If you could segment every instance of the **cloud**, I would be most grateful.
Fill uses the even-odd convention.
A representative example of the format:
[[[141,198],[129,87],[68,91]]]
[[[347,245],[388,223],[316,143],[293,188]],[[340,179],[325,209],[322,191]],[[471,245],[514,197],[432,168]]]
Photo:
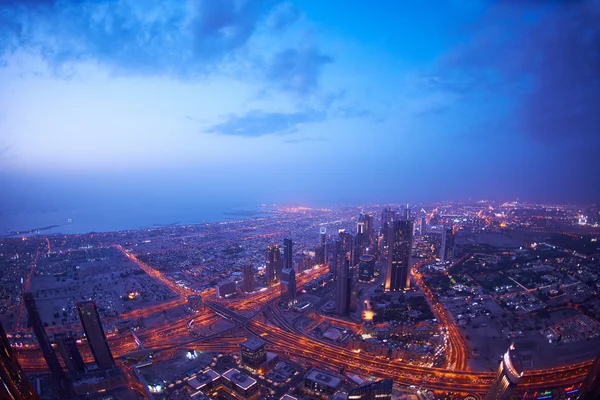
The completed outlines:
[[[40,54],[51,67],[58,69],[71,62],[91,61],[104,65],[119,73],[167,75],[186,77],[204,73],[225,60],[232,61],[247,44],[255,33],[258,24],[264,22],[272,8],[274,1],[242,0],[197,0],[164,2],[157,0],[114,0],[94,1],[90,0],[72,1],[67,0],[10,2],[0,0],[0,59],[5,58],[19,50],[23,50]]]
[[[296,132],[300,124],[323,121],[325,118],[325,114],[321,112],[313,110],[301,111],[292,113],[266,112],[255,110],[242,115],[229,115],[226,121],[212,126],[203,130],[203,132],[226,136],[257,137],[276,134],[283,135],[290,134]]]
[[[267,72],[267,77],[274,85],[283,90],[295,93],[302,96],[306,95],[318,89],[319,85],[319,78],[323,67],[333,61],[331,57],[323,54],[314,47],[308,47],[299,49],[293,48],[289,48],[276,54],[272,59]]]
[[[440,61],[439,74],[452,77],[462,76],[464,80],[464,93],[476,91],[488,93],[489,97],[502,96],[516,102],[515,116],[520,130],[539,140],[566,138],[599,141],[600,124],[600,1],[549,2],[535,1],[525,2],[505,1],[494,4],[471,33],[470,41],[446,54]],[[441,88],[447,82],[441,78]]]
[[[286,28],[293,24],[298,20],[299,20],[302,14],[300,10],[296,6],[290,2],[283,2],[274,8],[273,12],[271,13],[267,19],[267,26],[277,31],[281,31]]]

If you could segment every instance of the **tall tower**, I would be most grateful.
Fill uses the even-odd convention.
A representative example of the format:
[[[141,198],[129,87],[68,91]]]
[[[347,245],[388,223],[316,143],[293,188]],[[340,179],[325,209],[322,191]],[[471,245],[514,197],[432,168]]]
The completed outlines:
[[[250,293],[254,291],[254,270],[252,265],[250,264],[246,264],[243,269],[243,291],[247,293]]]
[[[322,263],[327,264],[329,261],[329,257],[327,245],[327,234],[326,227],[321,225],[320,230],[320,235],[321,245],[323,256],[323,258]]]
[[[484,399],[485,400],[510,400],[511,394],[519,382],[523,374],[522,362],[519,354],[516,350],[514,344],[511,345],[503,357],[496,375],[496,377]]]
[[[411,211],[409,207],[409,204],[407,204],[405,209],[404,212],[404,216],[403,214],[404,220],[409,221],[411,220]]]
[[[70,333],[62,333],[54,335],[54,336],[59,352],[71,376],[75,376],[84,372],[85,372],[85,364],[80,353],[75,340]]]
[[[286,269],[292,269],[293,267],[293,244],[291,239],[284,239],[284,263],[283,268]]]
[[[439,258],[441,263],[445,263],[446,259],[446,247],[447,233],[445,228],[443,228],[441,234],[441,238],[440,249]]]
[[[102,325],[95,302],[91,301],[87,301],[78,304],[77,307],[80,318],[88,343],[98,367],[105,370],[111,369],[115,367],[115,363]]]
[[[410,275],[411,259],[412,237],[413,230],[411,221],[401,220],[399,221],[394,221],[390,227],[390,232],[388,245],[389,249],[388,263],[386,275],[385,286],[385,291],[398,291],[410,288]]]
[[[281,255],[280,254],[279,245],[275,244],[276,245],[269,245],[267,248],[266,259],[265,280],[267,285],[270,285],[279,280],[280,276]]]
[[[296,299],[297,289],[295,274],[295,270],[293,268],[289,269],[285,269],[282,271],[281,290],[281,299],[289,304],[294,303]]]
[[[37,400],[39,397],[26,377],[13,351],[2,324],[0,324],[0,398],[4,399],[25,400]]]
[[[23,298],[34,334],[38,342],[41,351],[51,373],[52,377],[59,385],[61,389],[65,389],[67,377],[59,361],[57,356],[52,347],[45,330],[32,293],[28,292],[23,294]]]
[[[348,315],[350,309],[352,278],[350,267],[350,262],[347,257],[343,263],[344,264],[340,264],[337,275],[336,286],[336,313],[342,316]]]

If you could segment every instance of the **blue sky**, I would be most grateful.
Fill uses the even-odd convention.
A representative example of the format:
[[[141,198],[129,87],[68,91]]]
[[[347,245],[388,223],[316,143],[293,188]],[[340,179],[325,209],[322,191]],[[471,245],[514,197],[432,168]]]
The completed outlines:
[[[456,199],[492,197],[558,201],[596,201],[600,168],[600,1],[480,1],[476,0],[347,2],[334,0],[320,1],[191,0],[187,1],[0,1],[0,175],[10,199],[31,199],[36,193],[70,196],[75,192],[106,193],[169,191],[181,196],[194,195],[198,186],[213,196],[262,202],[306,203]]]

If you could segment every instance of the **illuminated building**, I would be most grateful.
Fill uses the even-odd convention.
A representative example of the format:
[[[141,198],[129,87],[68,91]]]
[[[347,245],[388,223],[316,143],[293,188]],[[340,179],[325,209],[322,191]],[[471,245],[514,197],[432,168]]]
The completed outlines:
[[[82,302],[77,305],[79,315],[87,341],[97,365],[101,369],[106,370],[114,368],[115,364],[100,318],[95,302],[91,301]]]
[[[452,262],[454,257],[454,250],[455,236],[452,228],[445,227],[442,231],[441,238],[440,254],[439,258],[442,263],[448,261]]]
[[[75,340],[70,333],[55,334],[54,337],[59,353],[60,353],[64,363],[68,370],[71,376],[75,376],[85,372],[85,364],[78,348]]]
[[[328,372],[327,372],[313,368],[314,369],[309,370],[304,377],[304,382],[303,389],[311,395],[315,395],[323,399],[327,399],[337,391],[341,384],[341,378]]]
[[[364,282],[368,282],[372,281],[374,277],[375,265],[375,261],[373,256],[369,255],[364,255],[360,257],[359,268],[359,281]]]
[[[600,354],[591,366],[587,375],[580,389],[583,395],[583,400],[591,400],[600,398]]]
[[[408,204],[407,204],[405,209],[403,217],[405,221],[410,221],[411,219],[411,211]]]
[[[66,388],[67,377],[60,363],[56,354],[53,349],[45,330],[38,310],[36,306],[35,300],[30,292],[23,293],[23,299],[29,316],[29,320],[43,356],[50,370],[52,377],[59,385],[62,390]]]
[[[358,388],[350,390],[348,394],[348,400],[392,400],[393,381],[390,379],[387,379],[379,381],[366,385],[362,386]]]
[[[342,316],[348,315],[350,308],[351,297],[352,277],[350,269],[349,260],[346,258],[345,262],[339,266],[337,275],[336,286],[336,313]]]
[[[0,398],[4,399],[25,400],[37,400],[38,396],[33,387],[25,375],[14,353],[3,327],[0,322]]]
[[[281,299],[288,304],[293,304],[296,299],[297,288],[296,281],[295,272],[293,268],[289,269],[285,269],[282,271],[281,290]]]
[[[193,311],[197,312],[202,311],[203,307],[203,300],[201,296],[197,295],[193,294],[195,295],[189,295],[187,298],[187,303],[189,308]]]
[[[198,374],[193,378],[188,380],[188,385],[195,391],[201,390],[207,392],[216,388],[221,384],[221,376],[216,372],[210,368],[206,368],[203,372]]]
[[[320,233],[321,243],[323,258],[320,262],[316,262],[319,264],[324,264],[329,262],[329,258],[327,246],[327,238],[326,227],[322,226],[320,228]]]
[[[425,234],[426,232],[426,217],[421,217],[420,222],[420,234],[421,236]]]
[[[216,293],[218,297],[226,297],[236,293],[236,284],[233,280],[228,280],[223,282],[218,283],[216,289]]]
[[[242,288],[244,292],[249,293],[255,292],[254,291],[254,270],[252,265],[248,264],[246,264],[243,269],[243,284]]]
[[[511,394],[519,382],[523,375],[523,371],[521,359],[513,344],[509,348],[503,357],[496,375],[495,379],[490,388],[484,400],[507,400],[511,398]]]
[[[252,337],[240,344],[241,350],[241,360],[244,365],[254,370],[258,370],[261,365],[267,361],[267,353],[265,350],[265,342],[257,338]]]
[[[388,245],[389,249],[388,264],[386,275],[385,286],[385,291],[398,291],[410,288],[410,275],[409,275],[411,259],[412,235],[412,221],[400,221],[394,221],[391,225],[389,231],[389,240]]]
[[[222,374],[222,385],[232,391],[236,394],[245,398],[253,398],[257,395],[259,388],[256,380],[249,376],[242,373],[236,369],[233,368]]]
[[[281,268],[281,256],[279,248],[279,245],[275,244],[276,245],[269,245],[267,248],[266,257],[265,280],[265,284],[270,285],[274,283],[279,281]]]
[[[293,244],[291,239],[284,239],[284,248],[283,269],[292,269],[293,267]]]

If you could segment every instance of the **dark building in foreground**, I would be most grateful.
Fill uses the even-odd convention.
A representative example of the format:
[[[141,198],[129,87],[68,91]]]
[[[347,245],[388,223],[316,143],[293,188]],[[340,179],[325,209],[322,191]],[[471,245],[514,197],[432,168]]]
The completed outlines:
[[[582,383],[581,390],[584,400],[591,400],[600,399],[600,354],[595,360],[593,364],[592,364],[584,382]]]
[[[401,220],[391,222],[389,230],[389,240],[388,245],[389,249],[388,262],[385,284],[385,291],[398,291],[410,288],[410,277],[412,238],[413,232],[413,225],[411,221]]]
[[[41,351],[51,373],[53,380],[58,383],[61,389],[65,389],[67,386],[67,377],[50,342],[44,327],[32,293],[27,292],[23,294],[24,303],[28,313],[30,323],[31,323],[34,334],[38,342]]]
[[[0,322],[0,398],[4,399],[27,400],[38,400],[38,395],[26,377],[13,351],[2,324]]]
[[[293,267],[293,243],[291,239],[284,239],[284,257],[283,261],[284,261],[283,269],[292,269]]]
[[[95,302],[91,301],[78,303],[77,307],[80,318],[88,343],[98,367],[104,370],[111,369],[115,367],[114,361],[98,312]]]
[[[519,382],[523,374],[522,362],[519,354],[513,344],[504,355],[501,362],[494,381],[491,386],[484,400],[508,400]]]
[[[254,269],[252,265],[250,264],[246,264],[243,269],[243,281],[242,288],[245,293],[250,293],[254,292]]]
[[[71,376],[76,376],[85,372],[85,364],[77,346],[76,341],[70,333],[61,333],[54,336],[55,341],[59,352],[60,353],[64,363],[68,370]]]
[[[268,245],[266,255],[265,280],[265,284],[270,285],[279,281],[281,272],[282,261],[281,260],[281,255],[279,245],[275,244],[276,245]]]
[[[296,301],[297,287],[296,282],[295,271],[292,267],[292,269],[285,269],[282,271],[281,290],[281,298],[285,303],[291,304]]]
[[[352,290],[352,276],[350,268],[350,262],[347,258],[344,263],[338,269],[336,281],[336,313],[342,316],[348,315],[350,311],[350,307]]]
[[[251,337],[247,341],[240,344],[241,350],[241,360],[244,365],[254,370],[258,370],[261,365],[266,362],[267,358],[267,354],[265,350],[265,342],[257,338]]]
[[[348,400],[392,400],[393,381],[390,379],[387,379],[379,381],[366,385],[362,386],[358,388],[350,390],[348,396]]]

